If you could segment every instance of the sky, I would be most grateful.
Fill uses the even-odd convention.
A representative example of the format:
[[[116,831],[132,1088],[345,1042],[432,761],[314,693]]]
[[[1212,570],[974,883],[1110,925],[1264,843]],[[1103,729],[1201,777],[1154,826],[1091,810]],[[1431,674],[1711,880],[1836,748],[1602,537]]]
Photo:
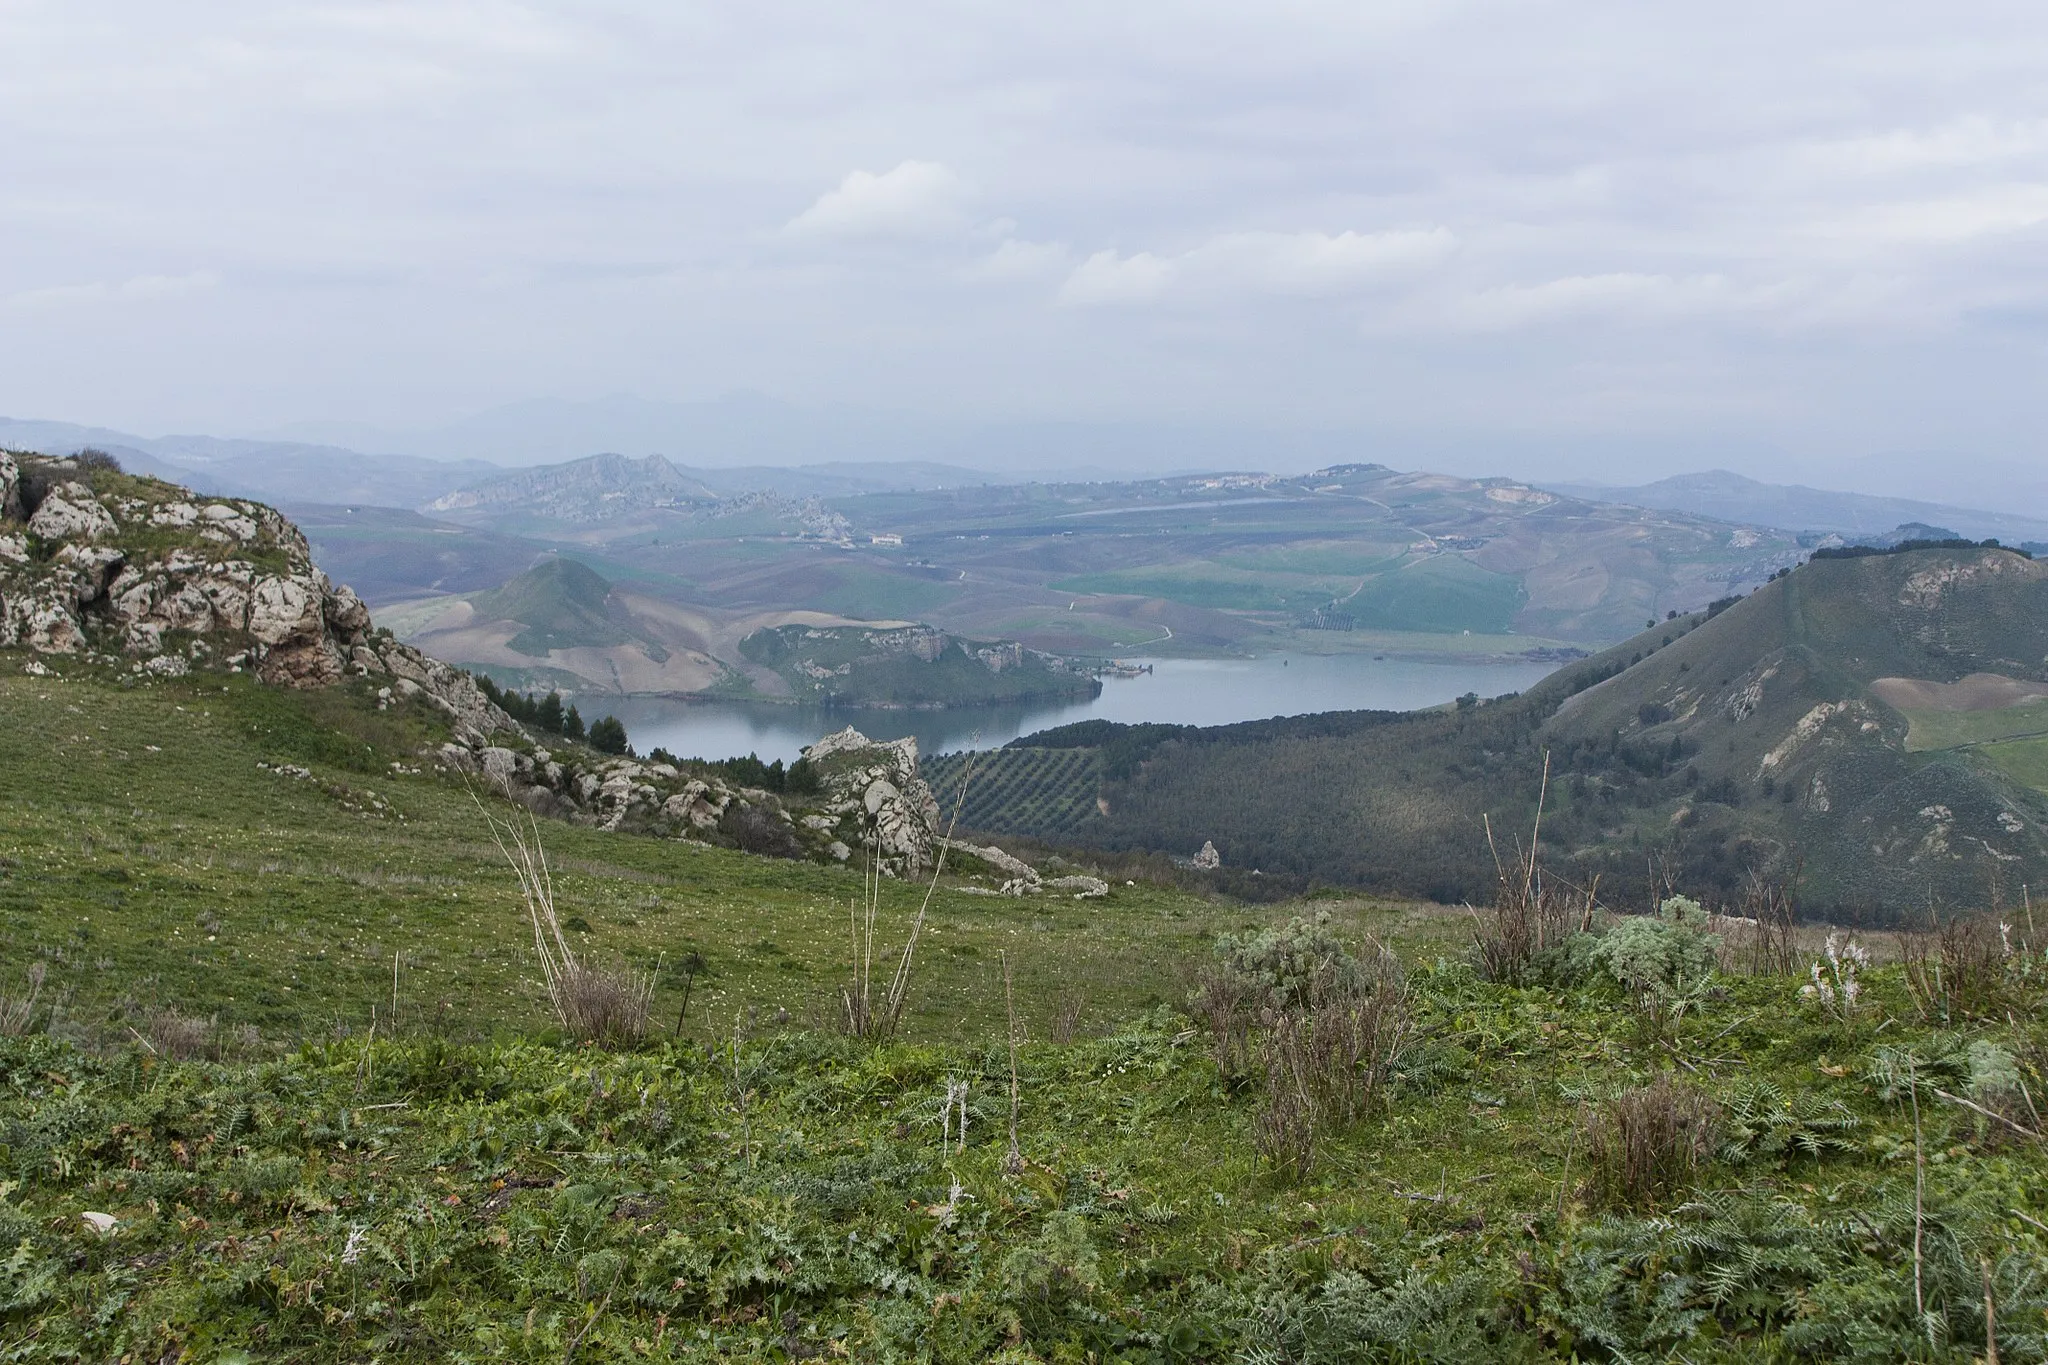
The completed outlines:
[[[424,431],[506,403],[630,394],[659,404],[734,393],[975,422],[1108,422],[1170,436],[1191,426],[1346,432],[1471,472],[1626,479],[1714,465],[1835,483],[1899,460],[2022,469],[2048,464],[2048,29],[2036,2],[1854,0],[1696,5],[1589,0],[1267,0],[1263,3],[607,3],[0,0],[0,413],[133,429],[251,435],[343,422]]]

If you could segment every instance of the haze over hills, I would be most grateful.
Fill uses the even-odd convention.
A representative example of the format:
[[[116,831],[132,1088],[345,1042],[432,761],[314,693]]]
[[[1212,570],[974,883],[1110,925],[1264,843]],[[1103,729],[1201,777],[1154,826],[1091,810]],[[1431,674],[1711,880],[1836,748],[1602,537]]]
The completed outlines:
[[[1675,511],[1797,532],[1820,532],[1852,537],[1882,534],[1909,522],[1950,528],[1952,533],[1974,539],[1996,538],[2009,545],[2048,540],[2048,519],[1900,498],[1762,482],[1723,469],[1680,475],[1633,487],[1553,483],[1544,485],[1567,496]]]

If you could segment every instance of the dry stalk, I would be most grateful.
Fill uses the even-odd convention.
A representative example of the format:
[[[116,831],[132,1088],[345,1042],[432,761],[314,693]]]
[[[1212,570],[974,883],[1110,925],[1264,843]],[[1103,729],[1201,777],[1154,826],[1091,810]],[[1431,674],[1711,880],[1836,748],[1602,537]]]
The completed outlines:
[[[492,814],[472,788],[471,793],[495,843],[514,873],[533,935],[536,954],[551,1007],[562,1026],[580,1039],[610,1043],[640,1041],[646,1031],[655,983],[654,976],[601,967],[580,959],[568,941],[557,913],[551,874],[535,817],[528,811],[528,827],[522,830],[515,817],[502,819]]]
[[[1014,1175],[1021,1171],[1023,1164],[1018,1138],[1018,1128],[1020,1093],[1017,1056],[1018,1034],[1013,998],[1011,965],[1005,950],[1000,954],[1004,985],[1010,1077],[1009,1145],[1004,1162],[1005,1172]]]
[[[851,984],[842,990],[843,1021],[847,1031],[855,1036],[879,1039],[893,1036],[902,1020],[915,954],[934,894],[940,880],[973,773],[974,757],[972,753],[963,765],[960,787],[952,814],[921,903],[884,996],[878,1006],[873,996],[873,972],[881,894],[881,873],[878,830],[870,831],[868,870],[864,879],[862,904],[850,906],[850,933],[853,959]]]

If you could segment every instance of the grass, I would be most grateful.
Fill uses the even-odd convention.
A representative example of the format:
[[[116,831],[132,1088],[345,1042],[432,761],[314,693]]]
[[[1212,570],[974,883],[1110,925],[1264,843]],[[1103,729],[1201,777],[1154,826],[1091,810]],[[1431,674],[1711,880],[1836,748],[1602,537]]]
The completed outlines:
[[[901,1034],[882,1044],[837,1036],[829,1022],[860,872],[543,824],[564,939],[580,958],[656,969],[655,1036],[634,1050],[580,1046],[552,1023],[518,889],[462,786],[411,767],[431,719],[370,709],[348,691],[287,695],[213,677],[131,688],[68,663],[64,680],[0,676],[0,989],[19,996],[35,963],[48,966],[25,1036],[0,1037],[0,1347],[23,1360],[1098,1361],[1599,1359],[1967,1359],[1982,1354],[1984,1294],[1997,1303],[2004,1361],[2043,1359],[2044,1160],[2017,1100],[1986,1100],[1999,1122],[1952,1101],[1986,1074],[2040,1087],[2048,1045],[2035,955],[1932,1029],[1898,965],[1872,967],[1854,1017],[1839,1019],[1800,997],[1798,977],[1731,977],[1653,1034],[1607,980],[1487,984],[1466,964],[1469,922],[1434,906],[1367,900],[1319,902],[1346,943],[1388,942],[1405,962],[1408,1034],[1368,1102],[1317,1132],[1313,1163],[1262,1157],[1260,1086],[1225,1078],[1179,1002],[1215,936],[1289,916],[1120,883],[1107,901],[999,900],[945,882],[934,896]],[[1611,1192],[1617,1103],[1648,1085],[1702,1127],[1727,1113],[1732,1137]],[[924,887],[882,882],[879,960],[901,941]],[[666,1038],[689,952],[705,957],[682,1039]],[[1008,957],[1024,1041],[1011,1053],[1002,960]]]
[[[2048,738],[2011,740],[1983,745],[1978,751],[1979,756],[2014,781],[2043,793],[2048,793]]]
[[[1985,744],[2013,738],[2048,735],[2048,700],[1983,711],[1946,711],[1911,709],[1903,711],[1909,722],[1907,748],[1916,752]]]
[[[342,693],[284,694],[233,677],[129,687],[91,678],[44,679],[0,676],[0,771],[0,980],[12,986],[33,962],[50,963],[45,995],[88,1021],[162,1004],[281,1037],[366,1027],[375,1013],[473,1038],[543,1028],[552,1016],[531,962],[531,937],[517,887],[462,785],[427,768],[413,753],[436,735],[426,717],[369,710]],[[764,861],[726,850],[544,825],[560,911],[579,953],[660,974],[651,1009],[671,1028],[685,984],[675,964],[701,951],[710,970],[696,982],[687,1032],[714,1033],[738,1009],[802,1013],[836,989],[843,966],[846,902],[860,897],[860,873],[836,866]],[[934,900],[926,953],[945,968],[922,978],[909,1003],[908,1026],[922,1038],[976,1037],[1000,1009],[994,963],[999,949],[1012,949],[1021,999],[1044,1005],[1066,987],[1085,992],[1105,1018],[1174,996],[1177,963],[1220,931],[1267,915],[1154,887],[1118,887],[1105,907],[965,895],[962,883],[942,887]],[[883,883],[883,923],[905,925],[916,908],[913,887]],[[1029,951],[1052,934],[1084,934],[1099,952]],[[281,763],[308,768],[307,779],[278,774]]]

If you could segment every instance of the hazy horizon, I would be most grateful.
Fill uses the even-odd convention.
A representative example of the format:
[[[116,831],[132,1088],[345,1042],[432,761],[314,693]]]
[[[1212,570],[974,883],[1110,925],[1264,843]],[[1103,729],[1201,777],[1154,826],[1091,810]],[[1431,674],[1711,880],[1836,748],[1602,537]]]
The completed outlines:
[[[1541,481],[1633,483],[1709,467],[1821,487],[2048,507],[2039,362],[2048,310],[2048,38],[2033,8],[2009,3],[1740,5],[1699,12],[1491,3],[959,10],[910,4],[859,14],[773,4],[729,12],[619,2],[547,9],[494,0],[276,7],[215,0],[170,10],[118,0],[90,11],[34,0],[0,13],[14,74],[0,95],[0,412],[141,433],[265,438],[384,433],[343,445],[512,463],[663,445],[658,413],[636,430],[620,408],[717,408],[708,451],[662,450],[688,463],[737,462],[815,426],[819,460],[909,442],[919,458],[1127,474],[1347,458]],[[764,395],[779,434],[750,433],[731,395]],[[552,414],[554,445],[518,430],[518,406]]]

